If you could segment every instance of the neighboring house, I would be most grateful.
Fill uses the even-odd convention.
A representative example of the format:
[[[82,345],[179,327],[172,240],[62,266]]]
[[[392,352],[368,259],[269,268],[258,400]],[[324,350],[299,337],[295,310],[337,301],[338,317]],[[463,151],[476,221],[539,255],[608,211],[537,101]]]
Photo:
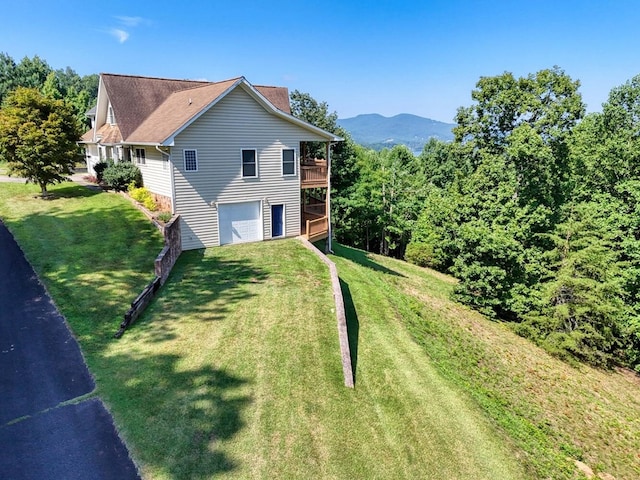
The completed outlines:
[[[134,162],[141,170],[145,187],[153,193],[161,208],[181,216],[182,246],[184,250],[234,243],[302,235],[313,240],[327,237],[330,233],[329,204],[331,144],[343,139],[292,116],[287,88],[253,86],[243,77],[220,82],[176,80],[109,74],[101,74],[96,108],[88,111],[93,127],[81,137],[85,147],[88,172],[95,175],[94,164],[109,159]],[[306,158],[307,144],[324,143],[325,159]]]

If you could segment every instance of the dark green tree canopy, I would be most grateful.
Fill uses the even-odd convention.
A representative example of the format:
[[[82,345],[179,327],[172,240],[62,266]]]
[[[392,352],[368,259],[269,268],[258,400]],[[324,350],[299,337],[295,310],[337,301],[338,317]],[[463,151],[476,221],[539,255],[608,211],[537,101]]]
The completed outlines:
[[[8,95],[0,112],[0,157],[7,162],[10,175],[20,176],[40,186],[43,196],[47,195],[47,186],[64,181],[73,171],[74,166],[79,157],[79,149],[76,143],[81,133],[73,111],[66,102],[45,96],[36,89],[19,87]]]
[[[32,58],[25,57],[17,64],[9,55],[0,52],[0,106],[9,93],[19,87],[34,88],[41,90],[44,94],[56,98],[66,100],[72,107],[76,118],[82,126],[88,127],[86,112],[96,103],[99,76],[95,74],[80,77],[72,68],[54,70],[43,60],[36,56]]]

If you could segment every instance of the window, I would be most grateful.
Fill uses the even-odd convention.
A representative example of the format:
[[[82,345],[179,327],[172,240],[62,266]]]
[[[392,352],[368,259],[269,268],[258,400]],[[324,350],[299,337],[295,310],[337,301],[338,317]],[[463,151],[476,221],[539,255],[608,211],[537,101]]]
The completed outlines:
[[[197,158],[197,151],[193,149],[183,151],[184,159],[184,167],[185,171],[198,171]]]
[[[116,123],[113,108],[110,103],[108,107],[107,123],[108,123],[111,125],[115,125]]]
[[[144,148],[136,148],[135,151],[135,155],[136,163],[142,165],[146,164],[146,153]]]
[[[295,175],[296,171],[295,170],[295,151],[292,149],[282,149],[282,175]]]
[[[257,151],[254,149],[242,149],[242,177],[258,177],[257,162]]]

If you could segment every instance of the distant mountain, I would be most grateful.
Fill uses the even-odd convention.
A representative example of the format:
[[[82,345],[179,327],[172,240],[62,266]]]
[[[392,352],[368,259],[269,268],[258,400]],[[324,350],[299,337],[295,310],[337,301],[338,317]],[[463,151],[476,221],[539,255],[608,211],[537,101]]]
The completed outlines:
[[[362,114],[351,118],[339,119],[337,123],[350,133],[354,141],[364,146],[378,150],[400,144],[406,145],[415,153],[421,152],[425,143],[431,138],[435,138],[445,141],[451,141],[453,137],[452,129],[455,125],[409,114],[400,114],[389,118],[378,114]]]

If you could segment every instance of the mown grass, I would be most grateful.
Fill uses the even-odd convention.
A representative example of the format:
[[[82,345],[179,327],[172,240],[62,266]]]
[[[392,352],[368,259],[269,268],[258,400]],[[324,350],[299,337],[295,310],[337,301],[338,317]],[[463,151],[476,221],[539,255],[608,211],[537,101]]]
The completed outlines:
[[[507,434],[524,454],[522,459],[532,478],[577,478],[575,459],[584,462],[597,474],[609,474],[618,479],[640,478],[640,378],[631,372],[623,370],[605,371],[584,366],[576,368],[559,361],[511,332],[506,325],[489,321],[479,314],[448,300],[455,281],[449,277],[399,261],[337,246],[335,260],[343,279],[362,292],[356,298],[356,309],[360,312],[368,308],[367,296],[380,291],[390,292],[384,299],[394,309],[396,318],[409,332],[430,358],[440,374],[468,392],[498,427]],[[375,265],[366,272],[354,265]]]
[[[128,407],[118,417],[147,478],[392,478],[477,479],[524,478],[518,464],[476,408],[465,397],[440,379],[410,337],[390,323],[386,332],[377,331],[359,352],[361,374],[355,391],[344,388],[335,320],[327,267],[294,240],[185,252],[159,297],[139,323],[105,351],[105,357],[118,366],[117,373],[128,387],[121,389]],[[363,337],[368,337],[369,327],[364,323],[359,326]]]
[[[170,279],[148,311],[119,341],[112,338],[127,306],[152,277],[153,259],[162,246],[158,232],[119,195],[97,193],[68,183],[53,188],[54,200],[37,200],[38,187],[0,183],[0,217],[9,226],[76,333],[103,398],[109,406],[145,478],[492,478],[580,478],[573,462],[580,459],[596,471],[620,479],[640,478],[640,402],[638,377],[628,371],[611,372],[567,366],[505,328],[449,300],[452,278],[398,261],[339,246],[335,250],[349,318],[350,339],[356,374],[356,390],[344,388],[327,270],[312,254],[291,240],[189,252],[183,254]]]
[[[127,200],[118,195],[101,193],[70,183],[64,183],[50,189],[53,198],[46,200],[39,198],[39,188],[31,184],[0,183],[0,217],[18,240],[21,247],[73,327],[85,350],[100,350],[121,319],[127,305],[153,277],[153,262],[163,245],[160,233],[134,209]]]
[[[525,477],[513,445],[488,421],[467,394],[443,377],[407,332],[390,297],[395,292],[366,288],[346,275],[343,286],[347,292],[354,352],[357,356],[357,384],[354,390],[344,388],[332,298],[326,266],[294,240],[185,252],[149,311],[118,341],[112,338],[127,304],[149,280],[161,241],[150,225],[118,195],[95,193],[66,183],[51,190],[58,198],[46,201],[33,198],[37,188],[3,183],[0,187],[0,217],[8,224],[76,333],[98,385],[98,392],[108,405],[145,478],[161,479],[240,478],[353,478],[511,479]],[[369,278],[369,269],[353,264],[352,271]]]

